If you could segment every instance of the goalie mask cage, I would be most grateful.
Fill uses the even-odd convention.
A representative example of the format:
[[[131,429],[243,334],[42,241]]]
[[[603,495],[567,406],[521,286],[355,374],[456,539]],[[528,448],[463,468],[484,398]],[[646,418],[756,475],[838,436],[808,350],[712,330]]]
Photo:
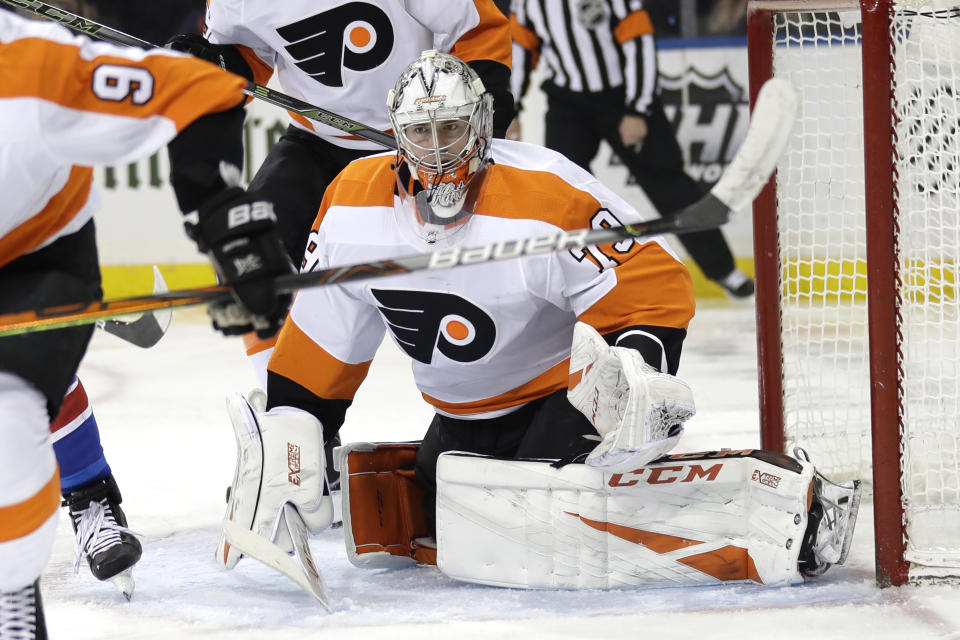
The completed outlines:
[[[751,101],[767,78],[775,76],[791,80],[800,97],[798,119],[775,177],[754,204],[754,218],[760,402],[763,447],[782,452],[802,445],[826,477],[872,480],[877,579],[882,587],[923,577],[960,577],[960,313],[960,8],[960,0],[752,0],[747,11]]]

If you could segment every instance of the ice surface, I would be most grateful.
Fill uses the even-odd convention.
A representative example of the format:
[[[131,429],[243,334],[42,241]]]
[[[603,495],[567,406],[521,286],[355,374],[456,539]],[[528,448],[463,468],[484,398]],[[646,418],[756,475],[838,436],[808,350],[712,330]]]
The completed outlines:
[[[357,569],[346,560],[340,531],[328,531],[313,540],[312,547],[330,591],[333,613],[329,613],[284,576],[246,558],[231,572],[213,562],[226,488],[233,474],[234,441],[224,408],[225,393],[248,389],[255,383],[238,340],[222,338],[210,329],[202,312],[178,312],[167,336],[154,349],[140,350],[98,331],[80,373],[101,427],[104,449],[120,486],[130,527],[143,534],[144,556],[135,569],[136,593],[129,604],[111,584],[96,582],[83,565],[79,577],[72,574],[73,534],[63,516],[53,556],[42,582],[51,638],[115,640],[193,638],[232,640],[310,638],[530,638],[960,638],[960,589],[947,586],[912,586],[881,591],[874,586],[871,507],[863,505],[849,563],[801,586],[775,589],[746,585],[636,591],[522,591],[458,583],[429,568],[372,571]],[[685,345],[680,374],[694,389],[699,414],[688,423],[682,451],[759,445],[753,308],[716,303],[699,309]],[[414,387],[405,355],[390,344],[383,346],[341,432],[345,442],[420,438],[432,414]]]

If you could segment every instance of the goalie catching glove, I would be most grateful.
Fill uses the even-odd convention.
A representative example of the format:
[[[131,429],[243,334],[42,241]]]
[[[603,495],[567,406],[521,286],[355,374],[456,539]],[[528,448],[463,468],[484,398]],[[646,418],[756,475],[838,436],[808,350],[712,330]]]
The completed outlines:
[[[222,283],[231,287],[234,301],[209,305],[208,310],[215,328],[227,335],[235,335],[256,331],[259,338],[268,338],[275,334],[283,322],[292,299],[291,294],[279,294],[275,291],[273,281],[276,276],[292,273],[293,269],[275,227],[275,218],[272,203],[261,199],[237,186],[230,186],[209,199],[200,206],[193,221],[189,215],[184,225],[188,234],[211,260]]]
[[[639,352],[631,348],[610,346],[594,328],[579,321],[575,327],[570,363],[569,401],[592,423],[602,437],[602,441],[586,458],[586,464],[595,468],[610,471],[625,471],[643,466],[670,451],[680,439],[684,422],[695,414],[694,400],[689,386],[674,376],[660,372],[644,362]]]

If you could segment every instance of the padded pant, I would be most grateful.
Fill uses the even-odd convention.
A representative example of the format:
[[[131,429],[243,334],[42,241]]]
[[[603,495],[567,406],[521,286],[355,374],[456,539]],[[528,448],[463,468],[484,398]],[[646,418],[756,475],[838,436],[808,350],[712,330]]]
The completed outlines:
[[[10,313],[60,305],[83,303],[102,299],[101,279],[96,245],[94,225],[91,221],[75,233],[59,239],[47,247],[20,257],[0,268],[0,313]],[[94,327],[92,323],[74,327],[28,333],[0,339],[0,369],[13,373],[29,382],[45,396],[50,421],[54,420],[88,346]]]

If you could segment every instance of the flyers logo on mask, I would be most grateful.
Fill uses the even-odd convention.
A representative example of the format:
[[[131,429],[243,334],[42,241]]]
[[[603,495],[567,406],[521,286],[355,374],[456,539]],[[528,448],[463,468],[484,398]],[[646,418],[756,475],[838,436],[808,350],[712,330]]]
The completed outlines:
[[[321,84],[332,87],[343,87],[343,69],[358,71],[367,71],[375,68],[387,60],[393,48],[394,32],[389,16],[377,6],[364,2],[350,2],[277,29],[278,34],[290,44],[283,47],[296,61],[296,66]]]
[[[454,361],[467,363],[479,360],[492,349],[496,336],[496,327],[491,317],[482,309],[458,295],[438,292],[371,289],[390,330],[403,350],[415,360],[428,364],[432,362],[435,351]]]

